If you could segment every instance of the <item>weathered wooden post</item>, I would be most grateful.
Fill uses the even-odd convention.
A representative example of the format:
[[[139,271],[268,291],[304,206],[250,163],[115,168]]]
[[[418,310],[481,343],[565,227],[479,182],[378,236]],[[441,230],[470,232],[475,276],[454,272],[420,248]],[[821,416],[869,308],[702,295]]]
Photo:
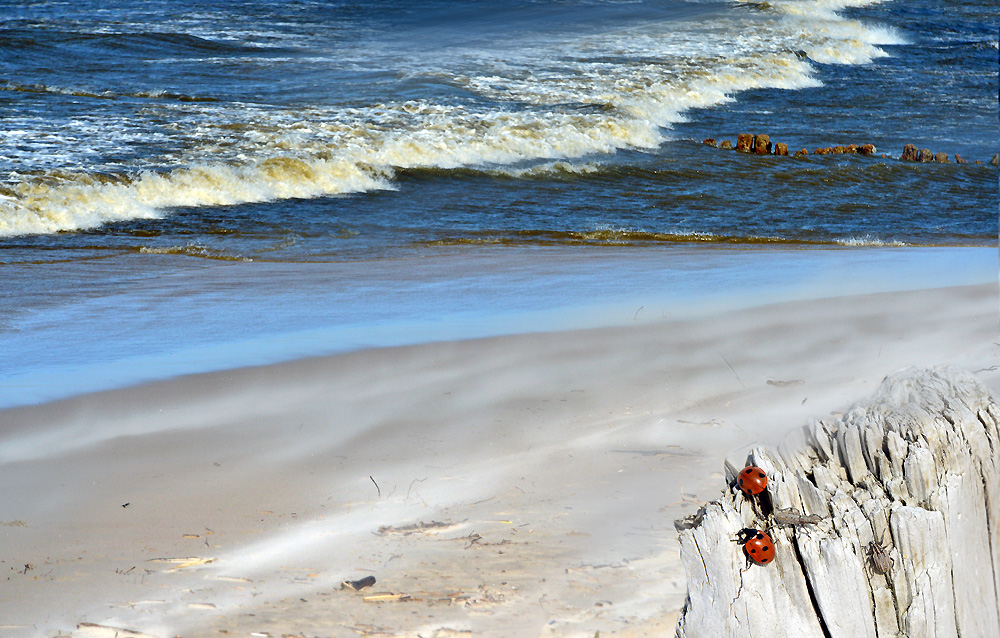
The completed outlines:
[[[907,369],[886,379],[872,398],[852,408],[839,419],[821,419],[799,430],[774,451],[755,447],[747,461],[768,472],[767,500],[756,508],[735,489],[689,518],[677,521],[689,595],[676,630],[679,638],[779,637],[859,638],[1000,636],[1000,405],[972,375],[953,369]],[[733,537],[743,527],[766,529],[776,544],[777,559],[767,566],[748,566]],[[727,467],[731,480],[740,469]]]

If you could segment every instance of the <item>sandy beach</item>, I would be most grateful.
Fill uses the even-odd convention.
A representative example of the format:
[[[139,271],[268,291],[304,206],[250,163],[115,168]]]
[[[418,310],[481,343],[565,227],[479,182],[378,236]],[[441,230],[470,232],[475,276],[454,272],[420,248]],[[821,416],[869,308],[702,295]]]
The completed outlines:
[[[673,522],[724,490],[723,461],[739,463],[752,445],[774,442],[812,417],[838,412],[868,395],[885,376],[905,366],[951,364],[972,372],[996,393],[1000,390],[996,284],[780,303],[681,320],[378,349],[181,378],[0,412],[0,570],[0,636],[113,636],[125,629],[154,637],[249,636],[671,636],[686,593]],[[377,583],[359,591],[342,588],[342,582],[372,576]]]
[[[955,365],[1000,395],[1000,291],[997,244],[997,2],[882,1],[691,2],[684,0],[529,0],[510,2],[77,0],[3,3],[0,17],[0,638],[670,637],[689,589],[714,612],[739,599],[682,564],[676,523],[725,493],[727,466],[743,464],[749,451],[870,398],[885,378],[909,366]],[[697,566],[731,549],[728,524],[714,535]],[[935,465],[914,451],[915,482]],[[854,534],[852,552],[871,550],[868,534]],[[872,437],[865,463],[882,458]]]

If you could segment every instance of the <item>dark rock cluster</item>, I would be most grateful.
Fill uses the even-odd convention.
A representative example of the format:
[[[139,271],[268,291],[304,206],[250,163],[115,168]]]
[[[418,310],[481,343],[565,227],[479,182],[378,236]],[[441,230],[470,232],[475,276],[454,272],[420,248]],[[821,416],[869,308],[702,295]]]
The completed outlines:
[[[860,145],[854,144],[829,147],[824,147],[815,149],[814,154],[820,155],[833,154],[857,154],[869,156],[876,154],[876,147],[869,143]],[[807,154],[806,149],[802,149],[798,154]]]
[[[934,153],[929,149],[922,149],[918,150],[916,146],[912,144],[908,144],[904,146],[903,152],[900,158],[902,161],[919,162],[930,162],[935,161],[941,163],[948,163],[949,159],[948,154],[942,152]],[[968,163],[964,160],[962,160],[960,156],[956,155],[956,163]]]
[[[728,140],[723,140],[719,145],[713,137],[702,140],[705,145],[726,150],[733,150],[749,154],[789,156],[789,149],[786,143],[772,143],[768,134],[744,134],[738,134],[735,146]],[[911,162],[928,162],[949,163],[949,154],[942,152],[933,153],[928,149],[918,149],[914,144],[906,144],[899,160]],[[840,154],[853,154],[872,156],[876,154],[876,148],[872,143],[854,144],[815,148],[812,154],[817,155]],[[810,154],[808,150],[803,148],[793,153],[796,157]],[[956,153],[955,162],[959,164],[971,163]],[[994,155],[989,164],[998,167],[998,155]],[[978,159],[974,164],[984,164]],[[889,157],[883,153],[882,157]]]

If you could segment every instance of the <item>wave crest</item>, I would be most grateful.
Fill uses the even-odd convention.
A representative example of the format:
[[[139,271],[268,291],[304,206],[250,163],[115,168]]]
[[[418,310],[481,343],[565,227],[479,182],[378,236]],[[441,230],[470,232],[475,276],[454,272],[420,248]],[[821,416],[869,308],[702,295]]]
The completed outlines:
[[[365,191],[392,188],[386,176],[369,168],[338,160],[305,160],[276,157],[248,166],[217,164],[196,165],[166,173],[145,172],[135,176],[97,176],[84,174],[66,175],[49,173],[4,189],[0,203],[0,235],[17,235],[89,229],[109,222],[159,217],[165,209],[190,206],[214,206]]]

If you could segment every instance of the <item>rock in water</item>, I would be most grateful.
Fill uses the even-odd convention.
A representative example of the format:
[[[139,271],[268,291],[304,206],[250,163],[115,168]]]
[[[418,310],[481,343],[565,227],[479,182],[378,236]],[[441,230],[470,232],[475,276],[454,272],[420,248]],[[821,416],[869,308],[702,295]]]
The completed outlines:
[[[876,147],[872,144],[868,143],[860,146],[857,152],[865,156],[870,156],[876,154]]]
[[[754,152],[759,155],[771,154],[772,149],[772,145],[767,134],[763,134],[754,136],[753,145]]]
[[[949,157],[947,153],[939,152],[934,155],[934,161],[940,163],[949,163]]]
[[[716,140],[713,138],[705,138],[702,143],[707,146],[716,147]]]
[[[752,151],[754,138],[751,134],[739,134],[737,140],[736,147],[736,151],[748,153]]]
[[[918,161],[923,162],[930,162],[934,160],[934,155],[930,149],[921,149],[918,156]]]
[[[903,152],[900,158],[903,161],[915,162],[919,161],[919,152],[916,146],[912,144],[906,144],[904,147]]]
[[[733,148],[732,143],[728,140],[723,140],[723,141],[720,145],[720,149],[730,150]]]
[[[904,370],[886,379],[872,398],[855,406],[839,419],[824,418],[800,429],[775,450],[755,448],[746,461],[768,472],[767,508],[756,508],[735,489],[694,515],[677,523],[689,594],[677,628],[677,637],[818,638],[838,637],[893,638],[898,635],[935,637],[1000,636],[1000,456],[1000,405],[972,375],[949,368]],[[767,529],[778,555],[771,565],[748,567],[733,538],[743,528]],[[782,527],[770,513],[792,511],[801,513],[802,524]],[[885,553],[873,552],[874,544],[884,539]]]
[[[787,156],[789,153],[788,145],[784,143],[779,142],[779,143],[774,144],[774,154],[780,156]]]

